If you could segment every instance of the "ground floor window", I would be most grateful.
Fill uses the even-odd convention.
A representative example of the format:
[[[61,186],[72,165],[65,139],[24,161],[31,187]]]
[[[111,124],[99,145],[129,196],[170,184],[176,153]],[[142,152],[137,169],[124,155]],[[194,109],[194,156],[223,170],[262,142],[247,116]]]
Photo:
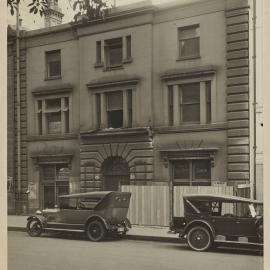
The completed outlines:
[[[183,160],[175,161],[173,165],[174,171],[174,177],[173,181],[175,186],[210,186],[211,184],[211,164],[209,159],[199,159],[191,160]]]
[[[67,164],[50,164],[46,165],[42,165],[41,168],[41,183],[42,189],[41,187],[42,196],[41,196],[43,201],[42,204],[44,208],[51,208],[56,207],[54,206],[58,204],[58,196],[62,195],[69,194],[69,169]]]

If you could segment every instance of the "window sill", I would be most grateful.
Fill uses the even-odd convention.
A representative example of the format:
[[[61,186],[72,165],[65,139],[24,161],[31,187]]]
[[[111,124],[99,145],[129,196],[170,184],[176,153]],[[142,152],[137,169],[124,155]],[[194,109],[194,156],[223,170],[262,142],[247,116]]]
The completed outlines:
[[[102,63],[95,63],[94,67],[97,68],[103,68],[104,66],[104,64]]]
[[[133,58],[128,58],[126,59],[125,59],[121,62],[124,64],[132,63],[133,62]]]
[[[117,70],[124,69],[123,65],[121,63],[120,65],[110,66],[104,68],[103,70],[104,72],[108,71]]]
[[[59,76],[49,77],[48,77],[44,79],[45,81],[54,80],[62,79],[62,77],[60,74]]]
[[[175,61],[181,61],[190,60],[199,59],[202,57],[199,55],[191,55],[189,56],[179,56],[177,60]]]
[[[207,131],[226,130],[227,128],[227,123],[213,123],[211,124],[203,124],[191,125],[171,126],[164,126],[156,127],[154,128],[154,132],[161,134],[174,133],[196,132]]]

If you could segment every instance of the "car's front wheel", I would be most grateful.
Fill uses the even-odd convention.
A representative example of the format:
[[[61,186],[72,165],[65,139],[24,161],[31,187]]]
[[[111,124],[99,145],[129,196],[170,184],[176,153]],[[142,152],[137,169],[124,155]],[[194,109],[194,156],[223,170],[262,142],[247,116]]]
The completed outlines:
[[[30,219],[27,223],[27,231],[29,235],[33,237],[37,237],[41,235],[42,231],[42,225],[40,221],[36,219]]]
[[[190,229],[187,235],[187,240],[189,247],[196,251],[204,251],[210,248],[212,244],[212,239],[209,230],[204,227],[194,227]]]
[[[103,225],[100,221],[96,220],[91,222],[90,222],[87,227],[86,231],[88,239],[95,242],[103,240],[105,237],[105,233],[106,235],[105,229]]]

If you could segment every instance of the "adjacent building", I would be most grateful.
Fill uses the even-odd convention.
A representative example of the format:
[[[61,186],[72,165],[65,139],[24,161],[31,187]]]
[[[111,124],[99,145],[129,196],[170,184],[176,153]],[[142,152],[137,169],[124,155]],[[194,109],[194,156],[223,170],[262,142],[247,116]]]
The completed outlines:
[[[115,8],[103,19],[86,23],[81,22],[56,26],[38,30],[21,32],[20,41],[21,54],[20,77],[20,129],[16,128],[18,117],[14,114],[9,128],[15,132],[10,139],[15,141],[20,131],[21,140],[19,157],[15,145],[11,144],[16,166],[11,170],[15,195],[19,193],[20,204],[30,211],[42,207],[50,207],[57,204],[57,196],[62,194],[98,190],[118,190],[123,185],[169,185],[195,186],[231,185],[249,188],[251,178],[250,133],[250,71],[249,43],[250,9],[246,1],[210,0],[181,5],[176,2],[169,6],[140,5],[129,7]],[[12,72],[8,91],[14,91],[15,72],[11,65],[16,41],[11,38],[9,44],[11,61],[8,66]],[[13,92],[11,98],[16,105],[17,95]]]

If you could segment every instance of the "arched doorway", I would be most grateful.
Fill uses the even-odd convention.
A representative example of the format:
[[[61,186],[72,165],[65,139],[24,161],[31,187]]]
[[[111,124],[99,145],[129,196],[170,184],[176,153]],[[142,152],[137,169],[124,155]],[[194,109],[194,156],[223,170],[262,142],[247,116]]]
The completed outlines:
[[[116,191],[119,190],[120,185],[129,184],[129,169],[128,164],[123,158],[119,157],[110,157],[104,161],[102,165],[103,185],[103,189],[106,190]]]

